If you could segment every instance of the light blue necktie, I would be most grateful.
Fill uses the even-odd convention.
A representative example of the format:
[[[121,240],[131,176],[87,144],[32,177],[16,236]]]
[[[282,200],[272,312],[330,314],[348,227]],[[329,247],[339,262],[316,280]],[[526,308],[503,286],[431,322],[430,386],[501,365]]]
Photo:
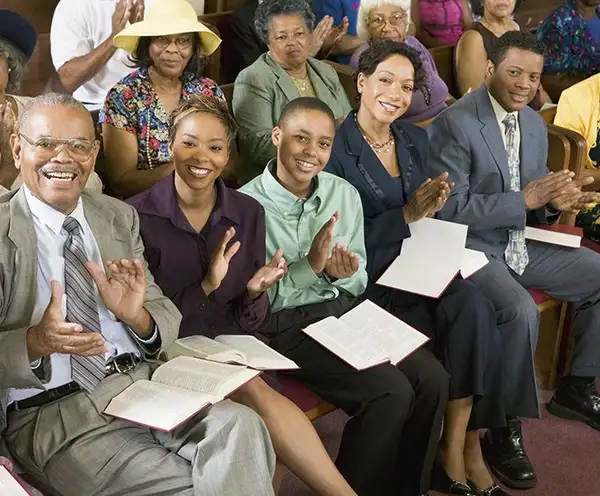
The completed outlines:
[[[508,161],[510,181],[510,190],[514,192],[520,191],[520,165],[519,150],[516,143],[516,117],[512,114],[508,114],[502,122],[505,126],[506,146]],[[509,240],[504,254],[507,265],[518,275],[522,275],[529,261],[525,237],[525,231],[521,229],[511,229],[509,232]]]

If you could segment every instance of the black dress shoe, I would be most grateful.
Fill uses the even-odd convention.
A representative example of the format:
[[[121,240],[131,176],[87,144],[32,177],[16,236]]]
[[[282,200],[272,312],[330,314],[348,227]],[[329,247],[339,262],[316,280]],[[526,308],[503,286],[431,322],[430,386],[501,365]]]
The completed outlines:
[[[532,464],[525,451],[522,435],[520,419],[513,417],[507,417],[507,427],[487,431],[481,443],[483,452],[493,474],[504,484],[515,489],[527,489],[535,487],[537,480]]]
[[[472,490],[479,496],[512,496],[503,490],[499,485],[495,483],[491,486],[485,489],[478,489],[477,487],[473,482],[468,480],[468,483]]]
[[[440,463],[436,461],[432,474],[432,489],[446,494],[462,496],[477,496],[477,493],[473,491],[469,485],[455,480],[449,477]]]
[[[549,412],[558,417],[571,420],[578,420],[584,422],[595,429],[600,430],[600,395],[596,389],[595,378],[565,377],[559,381],[559,386],[547,407]]]

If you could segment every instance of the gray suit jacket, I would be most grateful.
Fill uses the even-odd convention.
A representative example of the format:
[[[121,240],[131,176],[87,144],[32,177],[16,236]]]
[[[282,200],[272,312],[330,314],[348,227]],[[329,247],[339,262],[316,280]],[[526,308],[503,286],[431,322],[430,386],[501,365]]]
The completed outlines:
[[[36,237],[30,211],[22,188],[0,196],[0,253],[0,434],[6,426],[6,405],[8,388],[42,387],[42,383],[31,370],[26,343],[26,333],[30,325],[36,291],[37,271]],[[103,260],[126,258],[137,258],[143,260],[144,249],[139,232],[139,219],[136,212],[131,206],[108,196],[84,192],[82,196],[85,215],[94,235]],[[163,295],[146,268],[147,286],[145,308],[153,318],[159,330],[163,349],[167,348],[177,336],[181,317],[175,306]],[[50,359],[43,360],[44,374],[48,379],[51,374]]]
[[[509,229],[522,229],[528,224],[554,223],[559,217],[543,207],[534,211],[527,212],[522,192],[511,192],[508,159],[501,133],[486,87],[482,87],[466,95],[436,117],[428,129],[430,148],[429,166],[433,176],[448,170],[450,181],[455,182],[455,186],[447,203],[439,214],[439,218],[469,225],[467,246],[484,252],[497,258],[502,258],[508,241]],[[536,112],[528,107],[519,112],[521,190],[530,182],[549,173],[546,166],[548,145],[546,125]]]

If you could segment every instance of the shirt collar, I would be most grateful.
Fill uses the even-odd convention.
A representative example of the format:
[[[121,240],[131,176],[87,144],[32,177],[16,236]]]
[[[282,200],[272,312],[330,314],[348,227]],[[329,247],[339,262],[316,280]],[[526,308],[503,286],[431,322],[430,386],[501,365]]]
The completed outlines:
[[[262,174],[261,181],[266,193],[271,199],[279,210],[283,213],[288,213],[300,202],[314,202],[318,211],[322,203],[321,193],[319,189],[319,184],[318,175],[314,179],[314,187],[310,196],[306,199],[298,197],[289,191],[282,185],[278,181],[272,171],[276,166],[276,159],[271,159],[265,168]]]
[[[187,231],[192,230],[177,201],[177,195],[174,183],[175,176],[174,172],[161,180],[148,190],[145,198],[139,205],[137,209],[139,213],[169,219],[174,226]],[[219,177],[214,184],[217,190],[217,200],[207,222],[207,227],[216,223],[223,217],[238,225],[241,225],[241,216],[244,214],[236,208],[234,199],[232,198],[233,194]]]
[[[62,227],[67,216],[49,205],[43,202],[32,194],[30,190],[24,185],[23,186],[26,200],[33,216],[53,231],[57,235],[61,234]],[[69,216],[75,218],[79,223],[83,235],[88,226],[85,218],[82,199],[79,197],[76,208]]]
[[[518,123],[518,111],[511,112],[507,112],[495,98],[488,91],[488,95],[495,115],[497,119],[499,124],[503,124],[504,119],[509,115],[513,115]]]

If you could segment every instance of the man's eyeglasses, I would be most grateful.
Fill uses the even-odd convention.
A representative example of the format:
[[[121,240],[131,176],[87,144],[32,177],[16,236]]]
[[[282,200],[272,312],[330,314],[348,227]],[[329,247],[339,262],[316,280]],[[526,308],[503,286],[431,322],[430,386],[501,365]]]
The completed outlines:
[[[64,139],[49,137],[42,137],[35,140],[32,139],[22,133],[17,134],[35,148],[36,152],[40,158],[49,159],[56,156],[64,148],[73,159],[83,161],[89,159],[98,146],[98,142],[85,139]]]
[[[170,46],[173,42],[179,50],[185,50],[190,48],[193,44],[193,36],[180,36],[176,37],[168,36],[158,36],[160,37],[155,37],[152,41],[159,49],[163,50]]]
[[[406,23],[408,18],[407,13],[399,11],[391,15],[389,18],[381,15],[377,15],[372,18],[368,18],[368,24],[376,29],[381,29],[388,23],[393,26],[397,26]]]

